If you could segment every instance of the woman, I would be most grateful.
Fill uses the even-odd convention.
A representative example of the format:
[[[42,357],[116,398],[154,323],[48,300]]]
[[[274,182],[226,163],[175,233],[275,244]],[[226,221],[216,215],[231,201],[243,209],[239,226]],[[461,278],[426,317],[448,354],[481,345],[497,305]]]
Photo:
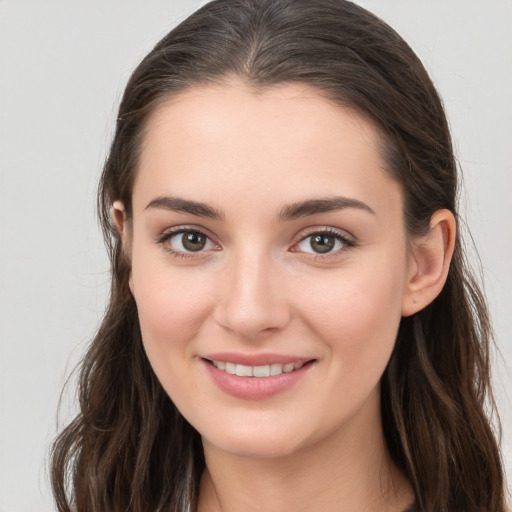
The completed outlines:
[[[407,44],[387,25],[363,9],[343,0],[218,0],[204,6],[162,40],[133,72],[121,103],[115,136],[100,184],[99,206],[113,272],[111,299],[105,318],[81,368],[80,414],[57,439],[53,454],[53,484],[59,511],[79,510],[140,511],[186,510],[209,511],[255,510],[504,511],[503,477],[498,448],[483,407],[493,403],[488,381],[490,330],[484,298],[466,267],[457,227],[457,170],[442,104],[425,70]]]

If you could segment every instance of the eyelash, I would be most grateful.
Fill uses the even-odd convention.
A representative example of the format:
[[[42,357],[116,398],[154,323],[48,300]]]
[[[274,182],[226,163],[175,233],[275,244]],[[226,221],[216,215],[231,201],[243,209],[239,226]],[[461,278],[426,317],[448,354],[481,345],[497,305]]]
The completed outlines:
[[[292,244],[291,252],[302,252],[292,249],[315,235],[326,235],[331,236],[337,241],[341,243],[342,247],[334,251],[330,251],[323,254],[319,253],[302,251],[310,256],[307,257],[316,261],[325,260],[339,255],[339,253],[351,248],[357,247],[357,243],[353,240],[334,229],[330,228],[315,229],[305,234],[303,232]],[[197,228],[184,226],[167,230],[158,236],[156,242],[162,246],[163,250],[175,257],[183,259],[196,258],[205,251],[190,252],[178,251],[172,248],[167,242],[177,235],[187,233],[195,233],[206,238],[210,242],[215,244],[210,237],[203,231]]]
[[[178,251],[172,248],[170,245],[165,243],[169,241],[174,237],[180,234],[189,233],[195,233],[206,238],[209,242],[213,243],[211,237],[198,228],[193,227],[181,226],[182,227],[173,228],[164,232],[158,236],[156,242],[162,246],[163,250],[175,257],[183,259],[196,258],[203,252],[202,250],[195,252],[190,252]]]
[[[305,234],[303,232],[298,239],[294,242],[293,247],[297,246],[302,242],[316,235],[325,235],[333,237],[337,241],[341,243],[342,247],[336,250],[321,254],[323,253],[308,252],[308,258],[318,261],[325,260],[339,256],[341,252],[343,252],[351,248],[357,247],[356,242],[339,231],[331,228],[317,228]],[[292,251],[296,253],[301,251]]]

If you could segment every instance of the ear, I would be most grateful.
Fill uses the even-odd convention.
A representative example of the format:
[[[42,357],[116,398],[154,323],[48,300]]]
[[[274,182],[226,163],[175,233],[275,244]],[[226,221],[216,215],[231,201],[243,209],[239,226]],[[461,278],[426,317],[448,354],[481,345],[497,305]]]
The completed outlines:
[[[112,210],[112,214],[114,222],[120,235],[124,243],[124,239],[126,235],[126,212],[123,203],[119,200],[113,201]]]
[[[117,200],[113,202],[112,209],[112,214],[114,222],[122,240],[124,255],[128,262],[130,259],[130,245],[128,235],[128,231],[127,218],[126,211],[124,205],[121,201]],[[129,282],[129,287],[133,295],[133,289],[132,274],[130,271]]]
[[[409,316],[421,310],[433,301],[441,291],[446,281],[455,245],[456,233],[456,220],[449,210],[443,209],[435,212],[431,217],[429,232],[424,236],[418,237],[411,242],[411,264],[402,305],[402,316]]]

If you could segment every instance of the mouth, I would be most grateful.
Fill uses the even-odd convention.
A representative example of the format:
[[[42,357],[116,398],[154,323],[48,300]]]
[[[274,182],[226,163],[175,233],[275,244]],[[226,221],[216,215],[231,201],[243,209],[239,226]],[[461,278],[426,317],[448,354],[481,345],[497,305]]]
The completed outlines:
[[[220,390],[234,397],[246,400],[263,400],[292,388],[308,374],[317,360],[304,358],[273,354],[262,354],[254,355],[225,353],[223,354],[213,354],[201,358],[209,376]]]
[[[302,368],[306,365],[314,362],[314,360],[283,364],[279,363],[274,363],[265,365],[253,366],[246,365],[230,362],[204,359],[210,364],[216,368],[231,375],[235,375],[241,377],[245,377],[264,378],[278,376],[284,373],[291,373]]]

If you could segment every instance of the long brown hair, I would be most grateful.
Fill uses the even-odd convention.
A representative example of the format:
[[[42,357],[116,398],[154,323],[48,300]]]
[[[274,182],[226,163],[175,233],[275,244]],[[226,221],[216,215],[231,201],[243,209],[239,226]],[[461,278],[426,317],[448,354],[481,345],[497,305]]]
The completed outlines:
[[[112,201],[121,200],[130,216],[132,187],[148,117],[170,96],[199,84],[220,83],[234,74],[256,90],[291,81],[308,84],[327,97],[370,116],[383,134],[382,152],[391,173],[404,189],[406,227],[411,234],[426,233],[432,213],[444,207],[457,215],[458,174],[448,127],[440,98],[419,59],[398,34],[376,16],[345,0],[215,0],[197,11],[162,39],[133,72],[121,102],[114,138],[100,182],[98,200],[99,213],[112,265],[111,298],[105,317],[81,365],[79,385],[80,413],[56,440],[52,454],[52,483],[59,512],[191,511],[195,508],[199,477],[205,466],[199,434],[184,420],[155,377],[142,346],[136,306],[128,288],[129,266],[111,216]],[[484,298],[467,265],[459,233],[446,285],[438,297],[427,307],[411,317],[403,318],[393,354],[381,380],[381,403],[384,432],[390,455],[410,480],[419,511],[477,511],[500,512],[504,511],[504,481],[499,451],[488,414],[494,410],[489,373],[490,326]]]

